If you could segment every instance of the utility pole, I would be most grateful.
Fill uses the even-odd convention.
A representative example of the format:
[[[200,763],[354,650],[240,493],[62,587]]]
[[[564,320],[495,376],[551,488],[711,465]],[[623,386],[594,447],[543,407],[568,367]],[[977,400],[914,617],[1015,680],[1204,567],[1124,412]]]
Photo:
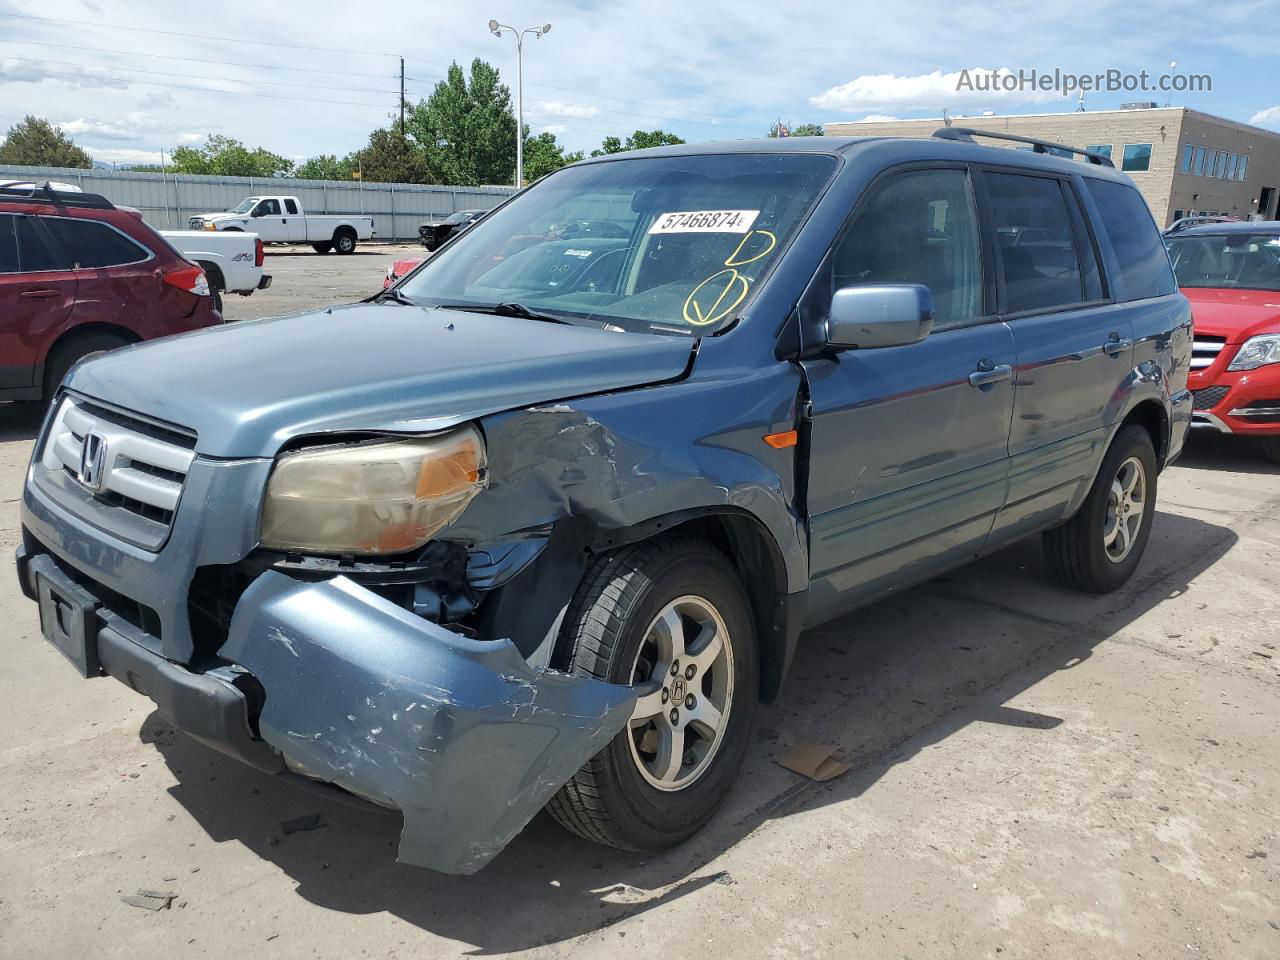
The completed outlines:
[[[405,92],[405,87],[404,58],[400,56],[400,102],[399,106],[400,120],[400,135],[403,142],[405,137],[404,120]]]

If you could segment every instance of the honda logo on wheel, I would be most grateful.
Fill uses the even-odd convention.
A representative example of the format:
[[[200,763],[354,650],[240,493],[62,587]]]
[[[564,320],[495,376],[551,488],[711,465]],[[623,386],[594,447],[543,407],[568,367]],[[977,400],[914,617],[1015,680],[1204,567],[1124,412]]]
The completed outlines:
[[[97,434],[89,433],[84,437],[79,466],[79,480],[88,489],[95,492],[101,488],[105,474],[107,447],[105,438]]]

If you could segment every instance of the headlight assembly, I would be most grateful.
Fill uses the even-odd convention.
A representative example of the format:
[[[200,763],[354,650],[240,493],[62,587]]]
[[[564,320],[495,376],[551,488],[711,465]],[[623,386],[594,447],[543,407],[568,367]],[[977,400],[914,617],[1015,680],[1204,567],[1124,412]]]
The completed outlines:
[[[326,554],[395,554],[418,548],[459,515],[485,484],[485,448],[477,429],[468,426],[439,436],[305,449],[280,456],[269,480],[262,517],[261,543],[268,548]]]
[[[1251,370],[1264,365],[1280,362],[1280,333],[1264,334],[1252,337],[1241,346],[1227,368],[1228,371],[1238,371]]]

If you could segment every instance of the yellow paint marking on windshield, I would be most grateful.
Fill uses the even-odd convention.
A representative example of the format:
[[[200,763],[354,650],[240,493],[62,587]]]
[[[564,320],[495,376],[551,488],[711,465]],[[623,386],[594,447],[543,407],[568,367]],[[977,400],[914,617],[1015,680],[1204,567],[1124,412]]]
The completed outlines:
[[[751,231],[744,236],[733,252],[724,262],[727,267],[736,267],[754,262],[768,255],[775,248],[777,241],[776,235],[767,230],[760,229]],[[739,259],[740,255],[751,240],[757,236],[763,236],[768,242],[765,248],[744,259]]]
[[[749,289],[749,281],[734,268],[729,267],[706,278],[691,291],[684,304],[683,313],[686,322],[694,326],[706,326],[721,320],[735,309],[745,298]]]

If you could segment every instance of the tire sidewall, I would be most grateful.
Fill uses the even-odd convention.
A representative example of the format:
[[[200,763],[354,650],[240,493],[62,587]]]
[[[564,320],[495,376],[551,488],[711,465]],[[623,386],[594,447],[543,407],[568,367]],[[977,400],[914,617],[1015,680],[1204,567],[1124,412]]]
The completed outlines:
[[[1155,452],[1148,432],[1140,426],[1127,426],[1119,433],[1109,449],[1082,511],[1088,536],[1088,562],[1099,581],[1109,584],[1109,589],[1116,589],[1130,578],[1143,557],[1152,529],[1157,498],[1158,474]],[[1106,555],[1103,534],[1110,487],[1122,463],[1136,456],[1144,467],[1146,486],[1142,521],[1135,544],[1123,561],[1114,562]]]
[[[352,253],[355,248],[355,239],[348,233],[340,233],[333,239],[334,248],[338,253],[346,255]]]
[[[652,838],[642,846],[664,848],[696,832],[710,819],[731,790],[748,747],[758,690],[758,657],[754,623],[745,593],[729,565],[713,553],[698,551],[672,558],[647,584],[626,616],[621,637],[608,668],[608,681],[630,685],[632,668],[644,633],[663,607],[676,597],[692,594],[711,602],[723,618],[734,653],[734,691],[725,735],[710,765],[691,786],[677,792],[660,791],[647,782],[636,767],[628,740],[631,731],[624,729],[601,753],[605,774],[626,804],[634,831]]]

